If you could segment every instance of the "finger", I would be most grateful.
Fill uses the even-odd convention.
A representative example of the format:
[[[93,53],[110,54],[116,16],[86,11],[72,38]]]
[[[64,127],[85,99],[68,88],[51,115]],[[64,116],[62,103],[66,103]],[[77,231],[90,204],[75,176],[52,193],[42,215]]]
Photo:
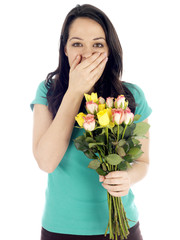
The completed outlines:
[[[99,175],[99,181],[102,182],[104,181],[104,176]]]
[[[75,59],[73,60],[70,71],[74,70],[79,63],[80,63],[81,57],[80,55],[77,55]]]
[[[123,172],[125,171],[113,171],[109,173],[104,177],[107,178],[123,178],[125,173]]]
[[[106,62],[107,64],[107,59],[104,59],[99,65],[99,66],[94,69],[91,73],[91,77],[90,77],[92,81],[92,85],[93,85],[98,81],[102,74],[105,68]]]
[[[111,184],[115,185],[113,184],[120,184],[118,185],[123,184],[122,178],[105,178],[105,181],[104,179],[103,183],[113,185]]]
[[[102,185],[106,190],[111,191],[118,192],[116,191],[122,192],[120,191],[125,191],[127,188],[127,186],[121,185],[113,185],[105,184],[103,183]]]
[[[88,69],[90,73],[92,71],[99,66],[101,68],[102,66],[102,70],[105,62],[106,64],[107,58],[107,54],[106,53],[102,53],[100,56],[95,59],[95,61],[90,64],[86,69]],[[99,64],[103,63],[102,64],[102,65]]]
[[[100,55],[102,53],[97,52],[93,54],[89,57],[83,61],[82,60],[81,67],[82,69],[86,68],[92,64]]]

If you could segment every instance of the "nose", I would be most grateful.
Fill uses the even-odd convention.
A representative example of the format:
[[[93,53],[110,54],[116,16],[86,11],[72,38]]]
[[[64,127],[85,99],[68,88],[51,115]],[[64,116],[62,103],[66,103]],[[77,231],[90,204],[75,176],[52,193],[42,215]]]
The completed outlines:
[[[83,49],[82,54],[82,59],[84,59],[84,60],[89,57],[94,53],[94,49],[91,48],[91,47],[87,47]]]

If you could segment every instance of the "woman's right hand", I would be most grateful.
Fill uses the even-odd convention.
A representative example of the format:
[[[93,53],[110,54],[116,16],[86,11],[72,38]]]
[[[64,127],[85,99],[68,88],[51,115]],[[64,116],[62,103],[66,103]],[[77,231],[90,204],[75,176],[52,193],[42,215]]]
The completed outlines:
[[[81,62],[81,56],[79,55],[75,58],[70,69],[69,78],[69,85],[68,89],[69,89],[74,92],[80,94],[88,93],[99,79],[101,76],[103,72],[106,65],[108,59],[106,53],[98,53],[96,52],[89,57],[85,59],[85,60]]]

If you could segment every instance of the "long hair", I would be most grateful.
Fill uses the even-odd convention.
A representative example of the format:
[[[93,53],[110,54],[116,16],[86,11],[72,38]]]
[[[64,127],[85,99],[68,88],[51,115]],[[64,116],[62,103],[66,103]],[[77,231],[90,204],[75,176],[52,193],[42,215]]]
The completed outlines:
[[[64,95],[67,90],[69,81],[69,72],[70,68],[67,56],[65,54],[64,49],[66,45],[69,35],[69,29],[74,20],[78,18],[83,17],[89,18],[95,21],[100,24],[103,29],[105,33],[106,40],[109,50],[108,62],[107,63],[103,73],[99,79],[94,86],[94,92],[97,92],[98,96],[107,97],[116,97],[120,94],[124,94],[126,98],[129,102],[129,106],[132,111],[135,112],[135,101],[133,96],[126,86],[125,86],[121,80],[123,69],[123,57],[122,48],[118,36],[114,27],[108,17],[99,9],[93,6],[88,4],[78,5],[69,12],[65,19],[62,29],[60,38],[59,59],[59,63],[57,69],[53,72],[49,73],[46,78],[46,86],[48,90],[47,95],[48,106],[54,118],[62,101]],[[85,103],[85,99],[83,99],[81,105],[80,110],[81,112]]]

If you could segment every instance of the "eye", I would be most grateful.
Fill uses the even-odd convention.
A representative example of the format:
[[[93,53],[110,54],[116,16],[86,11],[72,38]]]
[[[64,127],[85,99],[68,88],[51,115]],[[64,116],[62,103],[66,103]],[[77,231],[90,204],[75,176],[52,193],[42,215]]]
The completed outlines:
[[[105,46],[101,43],[97,43],[93,45],[95,46],[93,47],[101,48]]]
[[[82,44],[78,42],[77,43],[73,43],[72,46],[75,47],[82,47]]]

